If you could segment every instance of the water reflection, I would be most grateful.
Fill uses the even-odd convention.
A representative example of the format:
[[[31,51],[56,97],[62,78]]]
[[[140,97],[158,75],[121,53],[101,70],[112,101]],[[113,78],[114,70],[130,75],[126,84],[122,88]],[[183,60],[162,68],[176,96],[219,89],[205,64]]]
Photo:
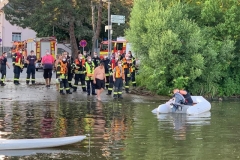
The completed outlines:
[[[197,126],[210,125],[211,115],[211,111],[196,115],[178,114],[174,113],[166,114],[157,114],[157,118],[159,121],[160,122],[164,122],[164,124],[169,123],[173,125],[171,126],[174,130],[174,134],[173,135],[174,139],[179,140],[186,140],[186,135],[187,131],[190,126]],[[162,127],[161,123],[160,126],[161,127]]]
[[[4,158],[6,156],[25,156],[41,154],[51,154],[49,155],[58,154],[62,154],[79,155],[83,155],[85,154],[79,151],[62,150],[58,149],[33,149],[31,150],[8,150],[0,151],[0,155],[5,155],[2,158]],[[0,158],[1,159],[1,156]]]
[[[58,101],[38,102],[12,102],[0,101],[0,134],[1,138],[7,138],[11,135],[11,139],[23,138],[60,137],[87,134],[91,134],[90,140],[87,138],[82,142],[60,147],[40,150],[4,151],[0,151],[0,159],[37,159],[41,160],[60,159],[80,159],[84,160],[92,159],[96,160],[111,159],[143,160],[162,159],[217,159],[222,160],[239,158],[238,150],[240,150],[239,141],[239,114],[240,110],[239,103],[218,103],[212,104],[211,114],[210,112],[195,116],[189,116],[182,114],[170,114],[152,115],[151,110],[156,108],[156,104],[148,103],[131,103],[122,101],[98,102],[93,100],[85,101],[68,102],[60,99]]]

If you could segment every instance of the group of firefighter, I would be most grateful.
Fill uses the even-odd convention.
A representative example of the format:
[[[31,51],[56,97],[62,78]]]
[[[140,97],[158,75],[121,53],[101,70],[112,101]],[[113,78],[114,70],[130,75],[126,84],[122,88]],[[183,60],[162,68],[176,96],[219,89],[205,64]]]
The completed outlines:
[[[107,57],[109,56],[99,57],[95,51],[93,56],[88,55],[85,50],[82,55],[79,51],[77,58],[73,59],[66,51],[62,55],[58,55],[53,65],[54,70],[56,73],[56,83],[57,89],[61,94],[65,94],[64,91],[65,88],[67,94],[72,94],[69,88],[72,88],[74,93],[77,91],[79,82],[81,83],[81,87],[83,92],[87,92],[88,96],[89,94],[96,95],[95,91],[94,76],[93,78],[95,68],[100,65],[104,65],[106,79],[105,86],[108,91],[106,95],[112,95],[112,91],[114,98],[122,98],[122,88],[125,87],[125,92],[129,94],[129,89],[130,81],[132,82],[132,86],[135,87],[136,85],[135,77],[136,71],[136,60],[130,50],[128,53],[122,52],[124,53],[117,52],[112,54],[110,58]],[[19,80],[20,74],[23,70],[24,61],[27,62],[27,73],[26,84],[29,84],[31,79],[32,84],[35,84],[35,65],[37,61],[37,58],[33,50],[29,56],[24,58],[20,49],[18,52],[12,55],[12,59],[14,74],[14,85],[20,85]],[[52,75],[48,77],[51,81]],[[74,77],[74,83],[71,82]],[[44,77],[46,81],[46,77],[44,76]],[[49,85],[45,85],[48,87]]]
[[[109,60],[108,56],[100,57],[94,52],[93,56],[87,55],[85,50],[82,55],[80,52],[75,60],[65,52],[61,55],[58,55],[55,64],[56,75],[57,81],[57,85],[60,84],[59,88],[56,88],[60,90],[60,94],[65,94],[63,90],[65,88],[67,94],[71,94],[70,88],[73,88],[73,92],[77,92],[79,82],[81,83],[81,87],[83,92],[87,92],[88,95],[93,94],[91,95],[96,95],[95,91],[94,76],[94,69],[100,65],[104,65],[106,79],[105,86],[108,91],[106,95],[112,95],[112,91],[114,98],[122,98],[122,90],[125,81],[125,92],[129,94],[129,89],[130,81],[132,82],[132,86],[135,87],[136,85],[135,77],[136,71],[136,60],[133,56],[131,52],[121,54],[119,50],[117,53],[112,54],[111,58]],[[71,82],[74,77],[74,83]],[[114,91],[113,93],[113,85],[114,87]]]

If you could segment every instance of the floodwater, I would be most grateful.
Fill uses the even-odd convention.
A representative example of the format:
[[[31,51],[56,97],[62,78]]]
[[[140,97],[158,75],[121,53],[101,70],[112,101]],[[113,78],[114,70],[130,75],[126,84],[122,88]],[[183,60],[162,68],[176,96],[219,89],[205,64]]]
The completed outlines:
[[[216,102],[212,103],[212,111],[198,116],[192,117],[182,114],[171,114],[155,115],[151,113],[151,110],[157,107],[158,103],[147,102],[145,103],[136,103],[125,101],[96,102],[90,101],[67,102],[62,100],[42,102],[32,101],[23,102],[17,101],[0,101],[0,137],[12,139],[60,137],[89,134],[90,136],[81,142],[61,147],[45,149],[31,150],[20,150],[0,151],[0,159],[20,160],[27,159],[41,159],[45,160],[52,159],[59,159],[64,160],[68,159],[95,160],[113,159],[130,160],[160,160],[165,159],[202,160],[215,159],[219,160],[236,159],[240,158],[240,107],[239,102]]]

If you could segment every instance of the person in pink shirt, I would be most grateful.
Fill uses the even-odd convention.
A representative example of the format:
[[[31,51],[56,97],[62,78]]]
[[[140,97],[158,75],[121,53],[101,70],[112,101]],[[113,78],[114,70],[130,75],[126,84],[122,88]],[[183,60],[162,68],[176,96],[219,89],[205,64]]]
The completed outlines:
[[[54,59],[52,55],[50,54],[48,50],[46,51],[46,55],[42,57],[42,59],[41,63],[43,66],[44,71],[43,76],[45,80],[46,84],[46,87],[49,88],[50,86],[51,79],[52,75],[52,71],[54,64]]]

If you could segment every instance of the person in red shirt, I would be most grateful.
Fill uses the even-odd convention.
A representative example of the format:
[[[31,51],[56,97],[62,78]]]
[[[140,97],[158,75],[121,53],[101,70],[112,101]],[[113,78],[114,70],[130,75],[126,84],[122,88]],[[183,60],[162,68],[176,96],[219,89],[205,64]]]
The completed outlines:
[[[19,82],[20,74],[23,70],[23,63],[24,59],[22,58],[24,58],[22,54],[22,50],[20,48],[19,52],[15,53],[14,58],[15,56],[14,61],[15,62],[14,69],[14,83],[15,85],[19,85],[20,84]]]
[[[77,58],[75,60],[73,66],[75,77],[74,76],[75,80],[73,87],[73,92],[76,92],[77,90],[78,84],[80,80],[83,92],[86,92],[85,77],[85,59],[84,59],[82,54],[79,54]]]

